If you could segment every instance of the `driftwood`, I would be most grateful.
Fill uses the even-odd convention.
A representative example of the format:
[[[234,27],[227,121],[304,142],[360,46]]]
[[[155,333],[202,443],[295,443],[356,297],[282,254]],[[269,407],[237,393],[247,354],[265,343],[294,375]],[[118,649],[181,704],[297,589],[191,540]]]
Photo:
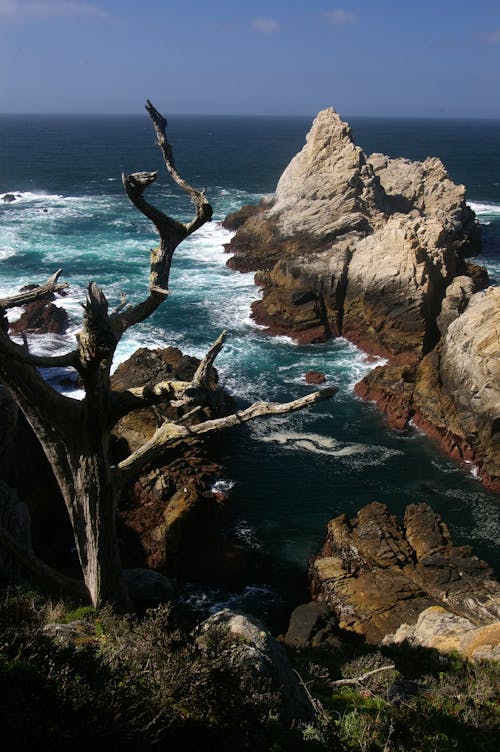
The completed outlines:
[[[388,665],[377,668],[369,671],[365,673],[358,677],[348,678],[330,681],[330,685],[335,687],[342,686],[361,684],[373,675],[382,671],[395,670],[395,664],[388,664]]]
[[[125,190],[133,205],[154,223],[159,235],[159,245],[150,252],[149,293],[141,302],[128,306],[126,294],[122,294],[120,303],[111,313],[105,295],[94,281],[88,285],[82,324],[75,349],[61,356],[37,356],[30,354],[27,337],[21,345],[10,339],[4,326],[0,333],[0,379],[8,386],[38,438],[51,465],[69,514],[86,590],[96,607],[108,601],[124,609],[130,606],[122,576],[116,531],[116,515],[119,498],[125,483],[145,465],[154,461],[169,447],[261,417],[291,412],[332,396],[335,390],[327,389],[285,404],[260,402],[226,417],[203,421],[194,426],[185,425],[185,419],[178,422],[164,422],[149,441],[117,465],[112,466],[109,456],[110,432],[119,419],[131,411],[165,401],[192,414],[210,401],[209,375],[215,359],[223,345],[227,333],[222,333],[203,358],[191,382],[164,381],[152,386],[115,392],[111,390],[110,372],[117,345],[126,330],[150,316],[169,294],[169,277],[173,254],[179,243],[211,219],[212,209],[204,193],[190,186],[177,170],[166,132],[167,122],[148,100],[146,105],[167,170],[176,184],[187,193],[195,208],[195,216],[185,224],[174,219],[144,199],[144,193],[157,178],[158,172],[141,172],[122,177]],[[38,367],[70,366],[78,372],[85,392],[85,399],[79,401],[58,393],[43,380]],[[60,269],[44,285],[0,301],[2,316],[12,306],[41,298],[64,287],[59,281]],[[30,572],[43,571],[42,564],[35,558],[22,555]],[[2,532],[0,543],[16,555],[11,543]],[[72,583],[67,583],[67,590],[74,590]]]

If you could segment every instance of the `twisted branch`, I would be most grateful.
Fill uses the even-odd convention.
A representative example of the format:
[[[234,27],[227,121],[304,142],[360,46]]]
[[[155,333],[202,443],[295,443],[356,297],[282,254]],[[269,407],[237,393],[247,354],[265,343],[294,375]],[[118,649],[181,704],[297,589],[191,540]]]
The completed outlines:
[[[198,191],[180,176],[176,169],[171,146],[166,137],[167,121],[154,107],[148,99],[145,107],[150,115],[157,138],[157,143],[162,152],[167,169],[175,183],[188,193],[196,208],[196,215],[192,221],[186,224],[179,222],[148,202],[144,197],[144,192],[157,178],[158,172],[140,172],[121,177],[127,195],[136,208],[154,224],[160,236],[160,243],[158,247],[151,250],[149,296],[140,303],[124,311],[118,310],[109,318],[115,334],[118,340],[126,329],[148,318],[164,300],[169,293],[169,276],[173,254],[180,242],[212,218],[212,208],[202,191]]]

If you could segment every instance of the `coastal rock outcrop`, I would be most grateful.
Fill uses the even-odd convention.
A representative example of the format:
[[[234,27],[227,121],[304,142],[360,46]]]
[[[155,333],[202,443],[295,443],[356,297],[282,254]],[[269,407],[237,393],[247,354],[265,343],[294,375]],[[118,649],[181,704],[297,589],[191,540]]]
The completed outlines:
[[[19,319],[11,324],[10,329],[11,333],[16,334],[27,332],[38,334],[62,334],[66,333],[69,323],[69,318],[65,309],[52,303],[48,303],[45,301],[38,301],[27,304]]]
[[[456,459],[476,464],[478,472],[485,485],[494,491],[500,492],[500,288],[494,287],[469,296],[471,289],[465,278],[459,277],[450,287],[451,294],[446,296],[454,303],[443,307],[440,319],[443,335],[438,346],[424,357],[418,364],[403,367],[391,365],[376,368],[356,386],[356,391],[364,398],[376,401],[386,415],[390,424],[399,429],[404,428],[410,419],[438,441]],[[467,297],[468,304],[461,313],[456,313]]]
[[[255,320],[273,334],[288,334],[303,345],[342,335],[372,354],[387,358],[387,363],[372,372],[355,388],[361,397],[376,401],[386,414],[391,425],[403,430],[411,419],[443,444],[454,457],[475,463],[483,480],[492,489],[500,492],[500,449],[499,445],[500,387],[498,368],[500,298],[496,288],[487,288],[487,272],[465,258],[479,247],[480,233],[474,213],[466,204],[465,187],[451,182],[441,161],[433,156],[421,162],[390,158],[378,153],[368,156],[354,143],[350,129],[332,108],[319,113],[307,136],[305,146],[291,161],[279,181],[275,193],[253,208],[246,207],[228,218],[228,226],[237,231],[226,249],[233,254],[227,265],[243,271],[256,270],[255,281],[262,289],[262,297],[251,306]]]
[[[310,578],[314,596],[327,604],[337,619],[341,628],[363,635],[369,643],[380,643],[387,635],[397,633],[403,624],[412,626],[417,624],[422,613],[439,606],[440,612],[456,616],[454,630],[468,631],[500,623],[500,584],[494,579],[491,568],[472,553],[470,546],[454,546],[445,523],[427,504],[408,505],[401,525],[385,505],[375,502],[362,508],[353,521],[342,515],[328,522],[326,541],[320,554],[310,564]],[[406,627],[406,634],[410,634],[410,627]]]
[[[354,142],[349,127],[332,108],[319,112],[300,152],[293,158],[278,182],[275,194],[250,212],[246,207],[230,218],[228,226],[238,228],[227,249],[233,255],[228,264],[237,270],[257,270],[256,282],[263,287],[263,298],[253,306],[254,318],[274,332],[286,332],[302,342],[317,341],[342,334],[370,351],[407,361],[415,360],[438,340],[436,320],[446,288],[457,274],[468,275],[464,257],[479,239],[475,217],[465,202],[465,187],[453,184],[439,158],[429,158],[423,162],[389,158],[377,153],[369,157]]]
[[[146,470],[132,485],[122,505],[120,516],[127,532],[139,540],[141,550],[138,554],[137,565],[144,561],[150,568],[175,574],[180,572],[193,574],[200,570],[215,570],[218,565],[223,569],[228,563],[218,538],[215,524],[221,513],[221,503],[210,489],[222,468],[212,459],[205,443],[199,442],[195,445],[166,452],[161,462]],[[163,380],[190,381],[199,363],[197,359],[183,354],[178,348],[170,347],[160,350],[139,349],[124,363],[117,368],[112,378],[112,388],[121,390],[141,385],[155,384]],[[115,457],[120,459],[136,449],[152,437],[157,427],[165,418],[178,419],[183,409],[160,403],[153,408],[136,410],[120,420],[113,431]],[[228,411],[231,398],[217,387],[217,374],[214,368],[211,377],[212,391],[205,410],[205,417],[221,415]],[[205,418],[198,413],[192,420],[199,421]]]

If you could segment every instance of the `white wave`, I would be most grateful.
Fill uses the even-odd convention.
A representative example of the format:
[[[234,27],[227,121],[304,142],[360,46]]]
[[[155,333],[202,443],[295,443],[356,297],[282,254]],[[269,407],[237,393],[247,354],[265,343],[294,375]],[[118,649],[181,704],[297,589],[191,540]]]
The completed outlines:
[[[1,247],[0,245],[0,260],[4,260],[11,257],[16,255],[16,251],[12,248],[6,247]]]
[[[500,205],[488,202],[468,202],[472,210],[479,216],[500,216]]]
[[[195,586],[188,586],[178,600],[199,613],[209,615],[224,609],[234,609],[254,613],[257,605],[260,610],[265,610],[265,608],[282,602],[282,598],[271,588],[264,584],[246,585],[240,593],[229,592],[219,588],[203,588]]]
[[[222,493],[226,494],[235,486],[235,482],[230,480],[219,479],[213,483],[210,489],[212,493]]]
[[[303,433],[288,431],[286,432],[276,432],[266,435],[257,433],[255,437],[260,441],[266,443],[276,443],[286,449],[294,451],[303,451],[330,456],[340,459],[354,460],[356,465],[367,465],[378,464],[393,456],[402,455],[400,451],[380,446],[361,443],[349,443],[341,442],[334,438],[314,433]]]
[[[249,524],[246,520],[242,519],[235,524],[233,531],[234,536],[248,547],[254,550],[262,550],[263,546],[257,535],[255,528]]]
[[[444,491],[443,494],[452,502],[459,502],[464,508],[468,509],[472,517],[472,524],[468,523],[466,527],[460,528],[455,523],[455,529],[460,529],[461,533],[465,539],[469,540],[486,541],[498,541],[500,538],[500,516],[498,513],[498,503],[494,500],[487,499],[483,494],[482,489],[451,488]]]

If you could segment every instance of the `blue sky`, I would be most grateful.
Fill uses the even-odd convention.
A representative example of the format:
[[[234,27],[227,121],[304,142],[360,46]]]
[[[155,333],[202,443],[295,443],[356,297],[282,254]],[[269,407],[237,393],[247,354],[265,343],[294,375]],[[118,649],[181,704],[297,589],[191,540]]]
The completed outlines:
[[[338,0],[276,0],[239,2],[235,0],[88,0],[0,0],[0,112],[141,113],[146,96],[169,113],[311,115],[326,106],[334,106],[342,115],[454,117],[500,117],[500,2],[477,0],[474,4],[463,0]]]

